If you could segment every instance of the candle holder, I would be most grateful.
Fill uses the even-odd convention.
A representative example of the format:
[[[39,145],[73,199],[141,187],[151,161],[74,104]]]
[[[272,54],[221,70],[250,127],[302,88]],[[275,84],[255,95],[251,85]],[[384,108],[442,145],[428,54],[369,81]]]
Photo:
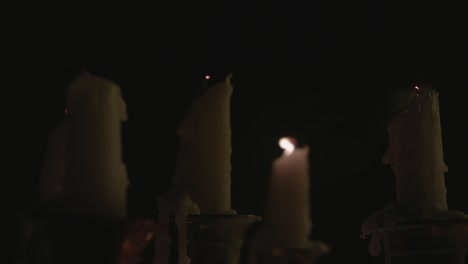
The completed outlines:
[[[45,205],[35,209],[29,214],[24,216],[21,227],[20,242],[17,249],[16,264],[23,264],[37,263],[56,264],[92,263],[107,264],[138,264],[142,262],[153,238],[157,223],[151,220],[130,220],[95,216],[72,215],[63,211],[61,207]]]
[[[329,253],[330,249],[328,245],[321,241],[311,241],[303,247],[280,247],[263,244],[256,245],[254,252],[255,252],[249,264],[313,264],[318,263],[320,257],[328,253]]]
[[[385,264],[391,264],[423,263],[428,264],[436,263],[439,264],[466,264],[466,254],[468,247],[468,220],[465,219],[461,220],[449,220],[427,221],[404,223],[382,229],[384,242]]]
[[[241,252],[248,229],[252,224],[261,220],[261,217],[256,215],[189,215],[187,219],[187,233],[188,241],[187,254],[190,258],[192,264],[239,264]]]

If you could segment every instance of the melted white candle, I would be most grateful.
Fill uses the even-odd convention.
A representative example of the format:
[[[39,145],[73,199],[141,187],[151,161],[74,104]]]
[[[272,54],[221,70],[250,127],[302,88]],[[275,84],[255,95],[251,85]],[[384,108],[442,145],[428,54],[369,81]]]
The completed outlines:
[[[180,150],[178,156],[173,183],[178,189],[186,191],[194,202],[199,206],[201,214],[231,214],[235,213],[231,208],[231,140],[230,117],[230,100],[233,89],[231,82],[231,74],[223,81],[211,86],[198,98],[193,101],[192,105],[177,131],[180,139]]]
[[[389,123],[388,127],[389,147],[383,158],[384,164],[390,164],[396,176],[398,201],[407,208],[418,212],[429,212],[441,210],[447,210],[446,189],[445,185],[444,174],[448,169],[443,160],[443,153],[440,120],[438,94],[434,90],[423,87],[419,87],[414,91],[412,100],[408,109],[402,112]]]
[[[86,76],[79,78],[71,84],[68,93],[68,106],[70,121],[69,145],[66,153],[67,169],[67,175],[64,181],[64,190],[65,206],[71,213],[97,215],[119,218],[126,218],[126,206],[127,178],[126,167],[122,160],[121,123],[127,120],[126,106],[120,92],[120,88],[115,84],[105,79],[94,76]]]
[[[228,75],[224,81],[211,86],[198,98],[194,100],[191,107],[177,130],[180,141],[180,148],[176,164],[173,186],[169,191],[159,198],[159,221],[163,227],[161,238],[156,238],[156,248],[153,264],[164,264],[169,262],[169,248],[171,239],[168,232],[169,220],[170,216],[174,214],[179,236],[178,241],[179,264],[189,264],[190,260],[186,253],[187,247],[186,227],[188,214],[236,214],[231,208],[231,141],[230,118],[230,100],[233,89],[231,82],[232,75]]]

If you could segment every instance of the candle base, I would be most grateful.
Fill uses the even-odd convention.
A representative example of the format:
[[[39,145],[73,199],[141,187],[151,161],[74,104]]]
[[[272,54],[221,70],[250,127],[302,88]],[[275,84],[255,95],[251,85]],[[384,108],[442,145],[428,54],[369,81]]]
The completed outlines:
[[[187,231],[188,243],[187,254],[190,258],[192,264],[239,264],[240,260],[241,252],[248,229],[252,224],[261,220],[260,216],[254,215],[189,215],[187,219]]]
[[[396,264],[417,263],[438,264],[442,263],[447,264],[467,264],[466,254],[468,247],[468,220],[447,220],[445,221],[426,221],[418,223],[408,223],[382,229],[384,241],[384,251],[386,264]]]
[[[130,221],[123,219],[76,215],[71,215],[56,207],[42,206],[22,218],[20,242],[17,253],[16,263],[20,264],[39,263],[55,264],[94,263],[117,263],[134,264],[141,263],[148,249],[156,228],[156,223],[151,220]]]
[[[249,264],[313,264],[318,263],[320,257],[326,254],[330,251],[328,245],[323,242],[319,241],[310,241],[306,246],[298,248],[284,247],[279,247],[264,245],[257,245],[253,252],[255,252]]]

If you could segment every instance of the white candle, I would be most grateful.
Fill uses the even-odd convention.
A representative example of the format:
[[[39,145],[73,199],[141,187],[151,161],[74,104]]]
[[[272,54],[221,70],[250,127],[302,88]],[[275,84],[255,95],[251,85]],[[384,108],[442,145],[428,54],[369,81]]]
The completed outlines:
[[[397,188],[397,196],[398,200],[403,206],[416,212],[432,212],[442,210],[447,210],[446,190],[444,178],[444,174],[448,169],[443,160],[443,153],[440,120],[438,94],[434,90],[424,87],[415,87],[409,108],[402,112],[391,121],[388,126],[389,147],[383,158],[384,164],[390,164],[396,176]]]
[[[198,205],[201,214],[232,214],[236,213],[231,208],[231,141],[230,118],[230,100],[233,89],[231,82],[232,75],[230,73],[224,81],[209,87],[200,97],[195,99],[177,131],[180,139],[180,148],[173,181],[174,187],[188,193],[193,201]]]
[[[177,131],[180,141],[180,148],[176,165],[172,188],[159,198],[159,221],[162,226],[161,234],[156,236],[156,250],[153,260],[153,264],[164,264],[169,262],[170,243],[171,239],[168,232],[170,215],[174,215],[178,230],[178,242],[179,264],[189,264],[190,260],[186,253],[187,241],[186,231],[187,215],[192,214],[236,214],[231,208],[231,142],[230,119],[230,100],[233,89],[231,82],[232,75],[228,75],[225,80],[207,88],[201,96],[193,101],[192,105]],[[204,78],[209,79],[209,75]]]
[[[69,119],[62,119],[52,129],[49,134],[48,140],[48,144],[42,169],[39,186],[41,200],[46,201],[56,199],[61,196],[63,189],[62,182],[66,174],[65,153],[67,145],[69,125]]]
[[[307,146],[300,149],[295,149],[295,140],[291,138],[281,138],[279,143],[284,150],[283,155],[275,160],[272,167],[272,175],[270,179],[269,192],[269,198],[267,202],[265,216],[267,242],[277,246],[292,247],[303,247],[309,240],[309,235],[312,227],[312,223],[310,218],[309,183],[308,156],[309,150]]]
[[[68,92],[68,110],[71,124],[69,138],[69,143],[66,155],[67,169],[67,175],[64,181],[64,196],[66,209],[73,213],[122,218],[126,217],[126,206],[127,178],[126,167],[122,160],[121,129],[121,122],[127,120],[126,106],[121,94],[120,89],[115,83],[99,77],[88,75],[79,78],[72,83]]]

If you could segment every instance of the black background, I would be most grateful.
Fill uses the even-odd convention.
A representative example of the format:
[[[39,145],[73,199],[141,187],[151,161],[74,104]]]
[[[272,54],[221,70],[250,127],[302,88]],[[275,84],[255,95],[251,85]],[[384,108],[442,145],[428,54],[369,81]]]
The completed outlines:
[[[326,241],[333,251],[322,263],[338,263],[343,260],[382,264],[384,259],[368,256],[367,242],[359,239],[360,225],[367,216],[395,199],[394,174],[380,161],[387,144],[386,125],[396,108],[396,96],[416,85],[429,84],[439,91],[445,161],[449,168],[446,179],[450,208],[468,212],[465,155],[468,144],[465,130],[467,83],[467,48],[466,25],[460,8],[447,1],[442,4],[392,4],[379,0],[349,3],[318,1],[308,3],[227,1],[215,4],[195,3],[188,5],[182,3],[126,4],[84,1],[63,3],[43,2],[14,4],[5,35],[7,76],[3,89],[7,134],[7,164],[11,169],[5,185],[13,191],[10,202],[14,219],[38,200],[37,183],[47,141],[48,130],[63,116],[65,89],[82,70],[111,79],[120,85],[128,107],[129,121],[123,125],[124,158],[129,172],[129,218],[156,217],[157,197],[169,188],[177,149],[176,128],[189,106],[194,92],[208,73],[217,81],[230,72],[234,73],[234,91],[231,103],[232,148],[232,206],[240,213],[262,214],[271,163],[280,153],[277,143],[279,136],[290,135],[310,146],[311,214],[314,224],[312,238]]]

